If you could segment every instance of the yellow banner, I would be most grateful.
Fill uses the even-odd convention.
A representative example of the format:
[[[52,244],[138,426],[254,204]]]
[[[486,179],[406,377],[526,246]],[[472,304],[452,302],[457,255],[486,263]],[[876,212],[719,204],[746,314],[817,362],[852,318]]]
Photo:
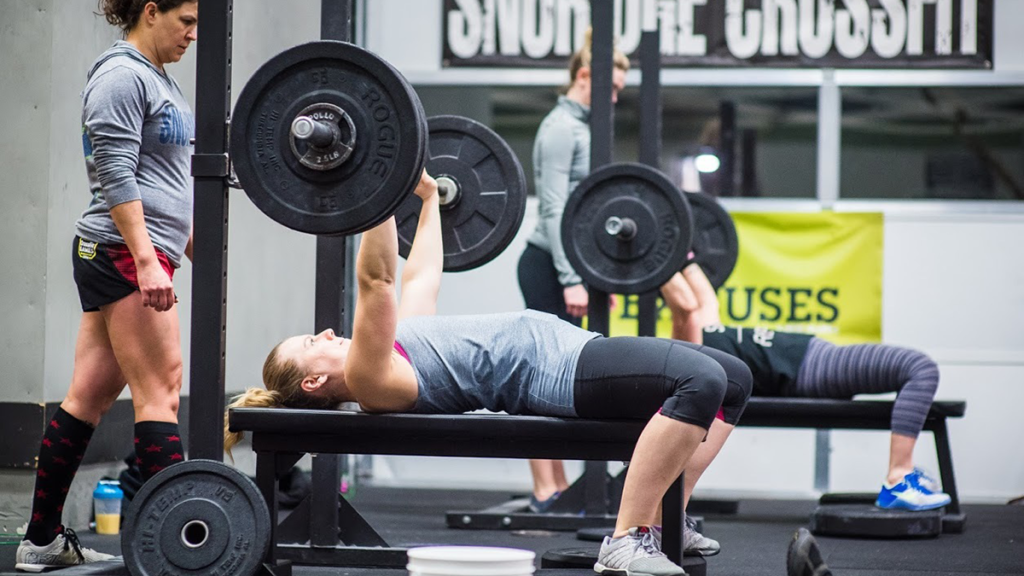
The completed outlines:
[[[733,213],[740,247],[736,269],[718,293],[722,323],[727,325],[762,326],[782,331],[811,333],[840,344],[881,341],[882,260],[883,256],[883,216],[879,213],[822,213]],[[637,296],[618,297],[618,305],[611,315],[611,335],[636,335]],[[671,337],[671,314],[659,300],[658,336]]]

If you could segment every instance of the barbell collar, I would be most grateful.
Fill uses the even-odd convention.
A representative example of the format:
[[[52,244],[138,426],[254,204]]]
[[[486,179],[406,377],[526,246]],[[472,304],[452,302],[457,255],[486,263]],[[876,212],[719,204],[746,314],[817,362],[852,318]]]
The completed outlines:
[[[314,119],[307,116],[300,115],[296,117],[291,126],[291,130],[292,136],[298,139],[306,141],[312,145],[321,148],[326,148],[332,145],[336,139],[335,131],[326,123]]]
[[[605,225],[605,230],[608,234],[616,237],[620,240],[625,241],[631,240],[636,236],[637,228],[635,221],[629,218],[622,218],[615,216],[607,218]]]
[[[441,206],[446,206],[456,201],[460,192],[460,188],[458,182],[451,177],[441,176],[436,179],[439,197],[439,202]]]

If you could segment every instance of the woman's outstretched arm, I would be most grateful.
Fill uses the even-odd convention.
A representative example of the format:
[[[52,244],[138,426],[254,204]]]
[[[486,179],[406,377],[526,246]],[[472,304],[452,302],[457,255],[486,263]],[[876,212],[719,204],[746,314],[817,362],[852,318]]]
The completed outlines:
[[[443,249],[437,183],[424,171],[415,193],[423,202],[414,239],[402,273],[401,296],[398,312],[398,318],[435,314],[443,269]]]

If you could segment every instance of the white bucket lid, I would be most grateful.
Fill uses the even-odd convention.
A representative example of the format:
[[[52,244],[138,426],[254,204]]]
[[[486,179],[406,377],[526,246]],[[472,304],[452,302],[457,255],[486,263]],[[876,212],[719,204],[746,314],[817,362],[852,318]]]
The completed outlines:
[[[527,550],[498,547],[466,546],[429,546],[408,549],[409,562],[406,568],[411,572],[427,575],[462,576],[528,576],[535,571],[534,561],[536,552]]]

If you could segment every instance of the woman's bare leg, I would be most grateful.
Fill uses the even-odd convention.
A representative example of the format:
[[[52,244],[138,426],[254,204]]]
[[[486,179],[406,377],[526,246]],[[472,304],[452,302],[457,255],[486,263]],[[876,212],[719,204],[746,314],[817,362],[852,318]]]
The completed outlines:
[[[658,514],[660,502],[666,492],[688,463],[706,433],[703,428],[658,414],[649,421],[636,445],[626,477],[615,529],[614,537],[624,536],[631,527],[657,524],[659,520]]]

